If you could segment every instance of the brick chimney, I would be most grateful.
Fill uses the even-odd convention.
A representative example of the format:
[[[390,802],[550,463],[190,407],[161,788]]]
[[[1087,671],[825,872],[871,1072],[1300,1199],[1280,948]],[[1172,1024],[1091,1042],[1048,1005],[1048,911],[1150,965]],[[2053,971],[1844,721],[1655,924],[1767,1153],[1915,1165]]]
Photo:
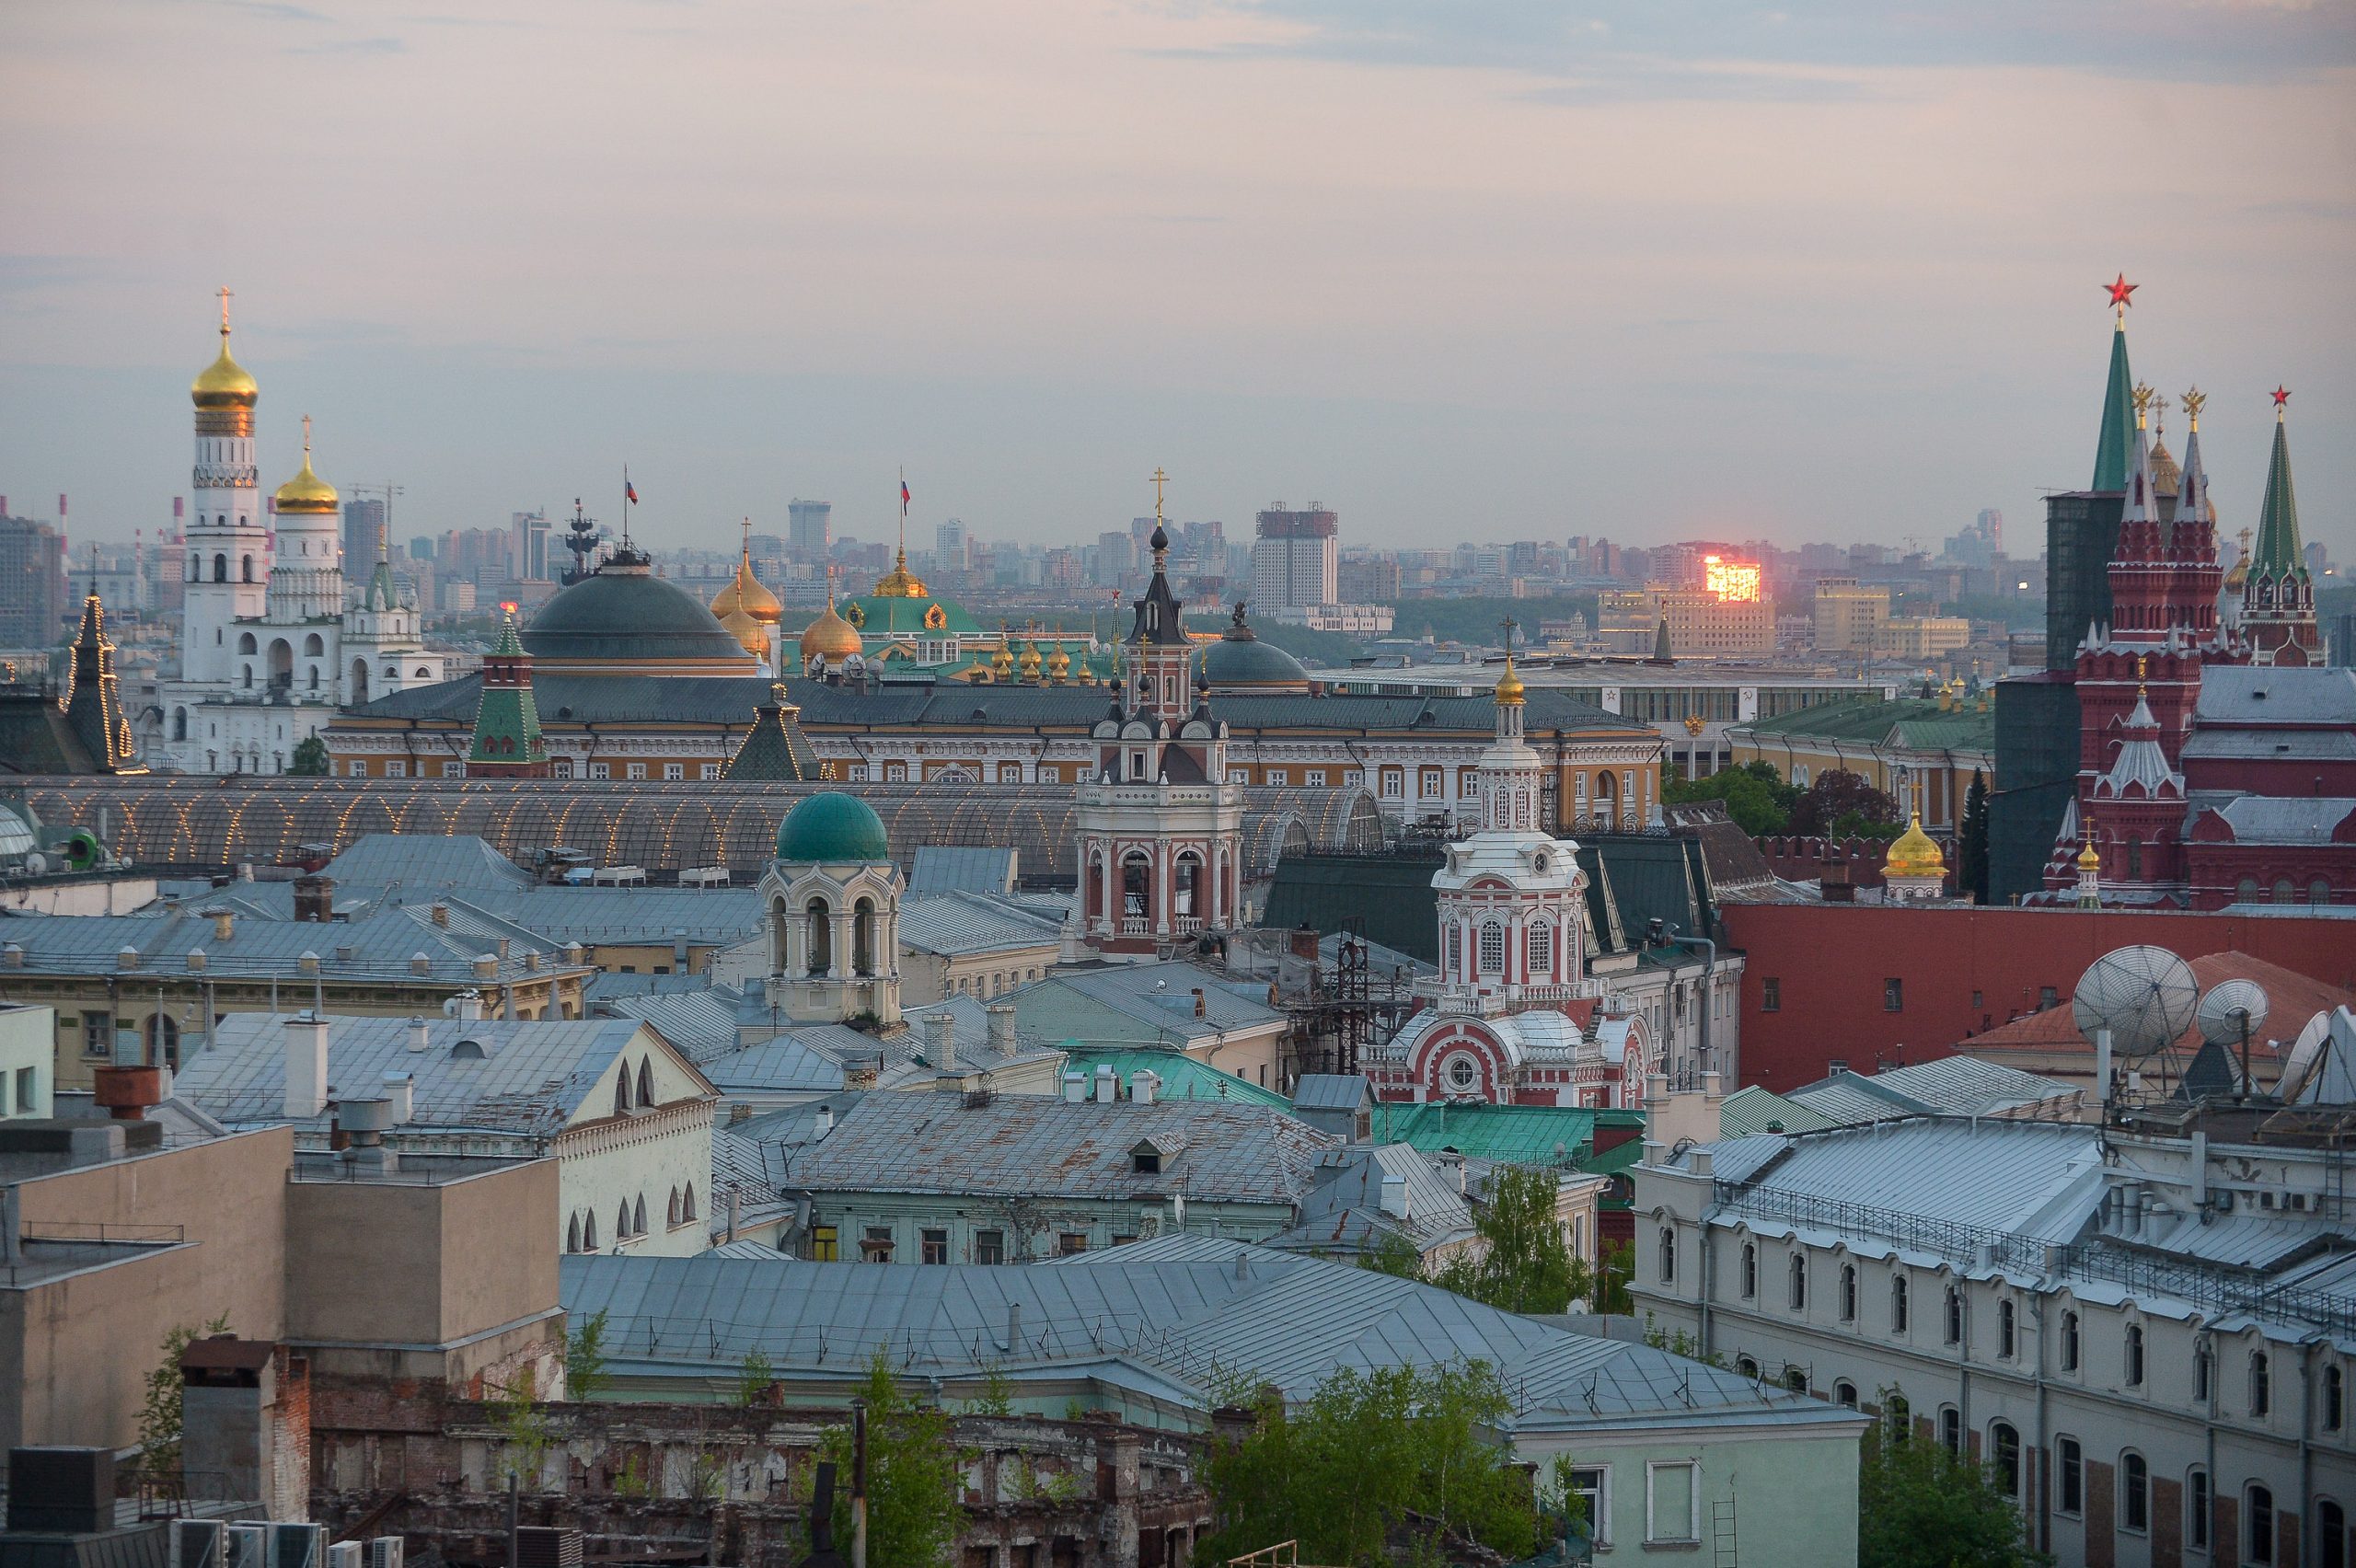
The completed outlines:
[[[294,883],[293,908],[294,920],[315,923],[329,923],[333,917],[333,879],[313,874],[297,877]]]

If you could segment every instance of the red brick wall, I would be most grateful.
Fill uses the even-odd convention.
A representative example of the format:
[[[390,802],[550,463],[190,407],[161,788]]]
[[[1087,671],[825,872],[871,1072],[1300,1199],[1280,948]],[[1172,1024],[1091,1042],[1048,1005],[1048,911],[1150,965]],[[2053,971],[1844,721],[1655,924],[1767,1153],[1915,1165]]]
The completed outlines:
[[[2181,1568],[2183,1562],[2182,1539],[2183,1501],[2181,1481],[2154,1476],[2151,1482],[2151,1549],[2153,1568]]]
[[[2085,967],[2106,951],[2136,942],[2162,946],[2189,958],[2228,950],[2247,952],[2335,986],[2356,989],[2356,948],[2345,921],[2319,918],[1942,906],[1926,909],[1835,904],[1723,905],[1728,944],[1744,951],[1740,1045],[1740,1081],[1784,1091],[1824,1078],[1833,1058],[1866,1071],[1882,1056],[1893,1066],[1949,1055],[1965,1037],[2036,1009],[2040,986],[2052,986],[2064,1004]],[[1903,1011],[1885,1011],[1884,979],[1904,979]],[[1761,1012],[1763,980],[1779,980],[1780,1010]]]
[[[2084,1463],[2085,1510],[2084,1518],[2086,1568],[2115,1568],[2116,1523],[2113,1466],[2088,1458]]]

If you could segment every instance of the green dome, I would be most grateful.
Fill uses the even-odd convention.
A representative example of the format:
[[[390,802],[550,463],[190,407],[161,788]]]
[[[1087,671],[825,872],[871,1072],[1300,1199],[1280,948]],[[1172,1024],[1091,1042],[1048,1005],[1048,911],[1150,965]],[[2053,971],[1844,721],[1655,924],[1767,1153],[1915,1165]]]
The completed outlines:
[[[1213,689],[1250,687],[1306,692],[1311,684],[1306,668],[1288,652],[1259,640],[1243,617],[1242,605],[1238,605],[1233,622],[1218,640],[1205,645],[1198,656],[1202,674]]]
[[[542,660],[609,662],[618,665],[641,665],[676,660],[724,661],[750,670],[754,667],[745,649],[716,619],[705,604],[673,582],[629,567],[610,565],[555,594],[521,632],[524,650]]]
[[[779,829],[776,858],[783,861],[802,863],[886,862],[892,860],[886,831],[878,814],[861,800],[844,793],[830,791],[808,796],[795,805]]]

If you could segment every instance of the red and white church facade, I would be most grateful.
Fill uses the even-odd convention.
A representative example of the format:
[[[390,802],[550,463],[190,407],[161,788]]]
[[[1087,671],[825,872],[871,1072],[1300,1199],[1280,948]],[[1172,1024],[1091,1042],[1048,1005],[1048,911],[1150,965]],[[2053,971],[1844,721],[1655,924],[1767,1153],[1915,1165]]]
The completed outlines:
[[[1424,1006],[1391,1041],[1368,1054],[1365,1067],[1378,1100],[1424,1101],[1468,1099],[1500,1104],[1615,1107],[1637,1105],[1657,1051],[1638,1017],[1604,1017],[1599,987],[1586,974],[1586,875],[1577,863],[1575,841],[1555,838],[1543,825],[1542,764],[1523,735],[1523,686],[1509,660],[1496,688],[1496,733],[1480,762],[1481,825],[1475,833],[1447,847],[1445,862],[1434,877],[1439,928],[1439,974]]]

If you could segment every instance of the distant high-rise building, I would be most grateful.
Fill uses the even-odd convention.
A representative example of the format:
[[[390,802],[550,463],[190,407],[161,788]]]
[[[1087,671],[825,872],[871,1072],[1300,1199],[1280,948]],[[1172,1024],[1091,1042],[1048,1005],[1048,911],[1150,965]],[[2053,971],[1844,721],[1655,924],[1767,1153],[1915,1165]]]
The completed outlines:
[[[1340,603],[1338,575],[1338,518],[1333,511],[1317,507],[1294,512],[1279,503],[1256,514],[1257,536],[1253,551],[1253,602],[1265,612]]]
[[[550,580],[548,558],[549,525],[544,510],[513,513],[514,574],[520,579],[537,582]]]
[[[826,559],[830,548],[831,502],[822,501],[808,501],[797,498],[789,502],[789,548],[794,557],[806,562],[818,563]]]
[[[2004,521],[2001,510],[1994,508],[1985,508],[1979,513],[1975,521],[1976,529],[1991,553],[2002,553],[2004,547]]]
[[[387,523],[387,502],[383,499],[354,499],[342,502],[342,549],[346,570],[364,579],[367,568],[378,559],[380,537]]]
[[[1397,603],[1401,590],[1401,570],[1397,558],[1387,555],[1342,559],[1337,568],[1338,602],[1352,605],[1388,605]]]
[[[56,528],[47,523],[5,515],[5,500],[0,500],[0,647],[43,648],[64,641],[63,582],[64,539]]]
[[[1873,649],[1879,628],[1889,618],[1890,594],[1888,586],[1861,584],[1852,578],[1820,577],[1814,585],[1813,617],[1814,646],[1817,652],[1867,652]]]
[[[951,518],[939,525],[936,529],[935,563],[938,570],[963,575],[972,567],[972,536],[962,520]]]

